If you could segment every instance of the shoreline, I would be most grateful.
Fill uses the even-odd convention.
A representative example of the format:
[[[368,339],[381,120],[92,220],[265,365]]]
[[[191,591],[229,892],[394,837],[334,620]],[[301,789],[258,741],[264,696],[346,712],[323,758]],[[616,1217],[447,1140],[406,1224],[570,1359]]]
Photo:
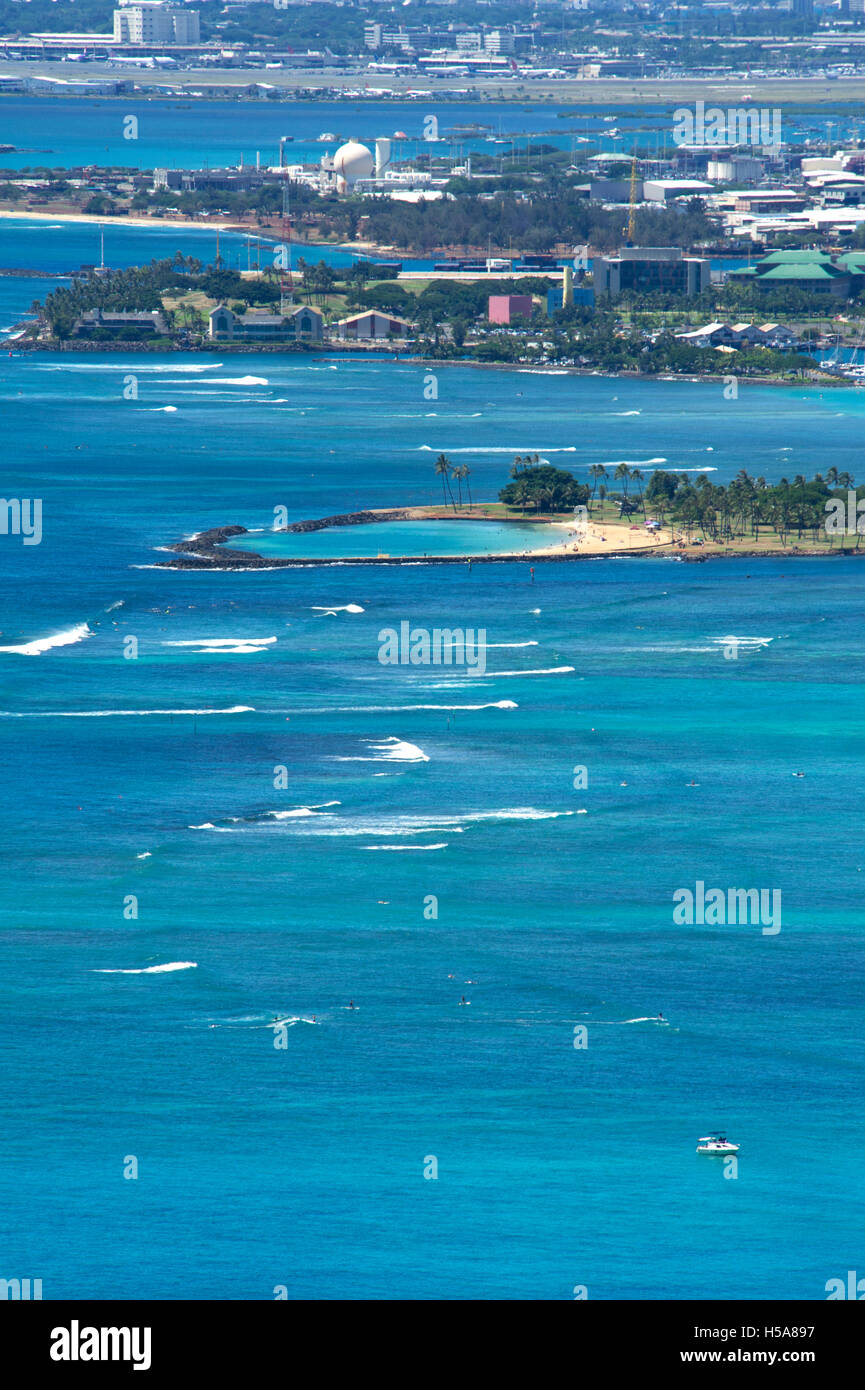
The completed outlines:
[[[55,342],[24,340],[20,337],[36,320],[28,318],[8,327],[0,344],[14,344],[17,352],[43,352],[63,355],[72,353],[113,355],[148,354],[274,355],[313,355],[333,361],[354,360],[365,355],[374,355],[379,359],[437,369],[464,367],[532,375],[565,375],[623,380],[720,384],[727,381],[727,375],[716,373],[695,375],[693,371],[654,373],[625,370],[618,372],[598,368],[551,362],[534,366],[526,363],[481,361],[475,358],[433,358],[420,356],[383,340],[335,342],[331,350],[315,343],[264,342],[221,340],[206,340],[196,345],[140,340],[97,342],[90,340]],[[738,385],[814,389],[843,388],[860,391],[863,382],[818,371],[804,378],[780,376],[742,376],[737,378]],[[69,278],[50,275],[46,278]]]
[[[188,539],[165,547],[177,557],[157,564],[155,568],[194,571],[241,571],[332,566],[351,567],[510,563],[530,564],[560,561],[584,561],[608,558],[658,558],[687,563],[705,563],[714,559],[775,559],[865,557],[865,550],[852,547],[818,550],[798,546],[735,550],[725,547],[694,553],[695,547],[680,546],[672,539],[608,550],[596,548],[568,549],[566,543],[524,552],[494,552],[487,554],[332,557],[267,557],[253,551],[237,551],[223,545],[234,537],[251,533],[241,525],[227,525],[202,532]],[[436,515],[437,510],[408,507],[349,513],[295,523],[281,530],[300,532],[385,521],[442,520],[494,521],[527,524],[528,518]],[[592,531],[623,529],[613,524],[589,523],[590,539],[598,540]],[[574,522],[550,521],[542,523],[568,529]]]
[[[140,217],[133,216],[105,214],[100,216],[66,212],[52,213],[13,209],[0,209],[0,219],[13,219],[31,221],[86,223],[94,225],[121,226],[144,228],[158,227],[183,230],[220,231],[234,231],[248,234],[252,229],[235,221],[213,220],[203,221],[185,218]],[[278,236],[274,228],[273,240],[278,242]],[[264,229],[256,227],[257,234],[262,234]]]

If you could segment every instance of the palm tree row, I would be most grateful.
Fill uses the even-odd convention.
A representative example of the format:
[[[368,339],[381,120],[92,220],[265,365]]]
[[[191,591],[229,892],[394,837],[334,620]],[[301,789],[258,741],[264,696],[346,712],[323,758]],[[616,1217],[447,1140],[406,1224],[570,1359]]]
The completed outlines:
[[[468,481],[471,471],[467,464],[456,465],[443,453],[436,458],[434,465],[435,474],[441,478],[443,491],[443,496],[446,506],[449,497],[454,510],[457,511],[457,506],[462,507],[462,482],[466,482],[469,506],[471,510],[473,506],[470,488]],[[458,489],[458,504],[454,498],[451,483],[451,478],[457,481]]]
[[[770,484],[762,477],[752,478],[743,468],[727,486],[712,483],[704,473],[692,484],[686,475],[654,474],[649,487],[647,500],[663,525],[666,516],[690,538],[698,528],[705,539],[724,542],[750,535],[759,540],[761,528],[776,532],[784,545],[792,530],[800,540],[804,532],[810,531],[815,541],[825,529],[827,515],[826,504],[834,489],[852,489],[855,480],[849,472],[840,472],[833,465],[824,477],[818,474],[810,482],[800,473],[791,481],[783,477],[778,484]]]
[[[510,471],[511,478],[516,478],[524,470],[528,470],[540,464],[540,457],[538,453],[522,456],[516,455]]]

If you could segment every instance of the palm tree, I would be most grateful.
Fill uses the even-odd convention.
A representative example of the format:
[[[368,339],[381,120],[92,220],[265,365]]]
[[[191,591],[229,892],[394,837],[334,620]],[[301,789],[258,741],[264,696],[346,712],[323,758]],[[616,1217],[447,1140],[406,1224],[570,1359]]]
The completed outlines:
[[[447,495],[450,494],[451,502],[453,505],[453,495],[450,486],[449,476],[452,466],[450,461],[443,453],[439,455],[434,464],[434,470],[436,474],[441,477],[445,504],[447,504]]]
[[[614,479],[623,479],[623,490],[624,498],[627,499],[627,494],[628,480],[630,476],[630,470],[628,466],[625,462],[620,462],[617,466],[614,475]]]
[[[457,465],[452,470],[452,476],[458,481],[458,487],[459,507],[462,508],[462,498],[461,494],[462,482],[464,475],[464,465]]]
[[[522,456],[517,455],[514,459],[510,472],[511,478],[516,478],[519,474],[524,461]]]
[[[645,521],[646,515],[642,486],[643,475],[639,468],[633,468],[630,473],[630,477],[637,482],[639,493],[639,499]]]
[[[468,464],[462,464],[462,476],[466,483],[470,510],[473,509],[473,505],[470,488],[470,485],[468,481],[471,471]]]
[[[593,481],[592,492],[592,503],[594,503],[598,482],[601,477],[607,477],[606,467],[602,464],[595,464],[590,466],[589,470],[589,474]]]
[[[825,480],[827,485],[832,486],[837,485],[839,476],[837,466],[831,465],[827,471]]]

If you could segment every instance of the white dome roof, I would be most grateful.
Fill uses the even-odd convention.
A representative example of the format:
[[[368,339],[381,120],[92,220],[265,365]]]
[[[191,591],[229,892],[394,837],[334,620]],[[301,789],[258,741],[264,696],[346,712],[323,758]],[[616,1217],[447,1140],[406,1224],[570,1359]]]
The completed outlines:
[[[372,173],[375,166],[374,156],[368,147],[355,141],[348,141],[339,148],[334,156],[333,162],[335,171],[344,178],[346,182],[351,183],[360,178],[368,178]]]

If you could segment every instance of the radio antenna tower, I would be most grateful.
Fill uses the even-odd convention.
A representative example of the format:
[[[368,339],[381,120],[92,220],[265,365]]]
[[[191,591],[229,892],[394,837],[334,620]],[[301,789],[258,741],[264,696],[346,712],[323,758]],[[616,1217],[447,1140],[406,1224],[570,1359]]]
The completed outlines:
[[[280,312],[284,315],[288,307],[293,303],[294,287],[291,264],[291,230],[289,214],[289,181],[287,175],[283,175],[283,185],[281,230],[281,237],[283,252],[281,263],[280,286]]]

